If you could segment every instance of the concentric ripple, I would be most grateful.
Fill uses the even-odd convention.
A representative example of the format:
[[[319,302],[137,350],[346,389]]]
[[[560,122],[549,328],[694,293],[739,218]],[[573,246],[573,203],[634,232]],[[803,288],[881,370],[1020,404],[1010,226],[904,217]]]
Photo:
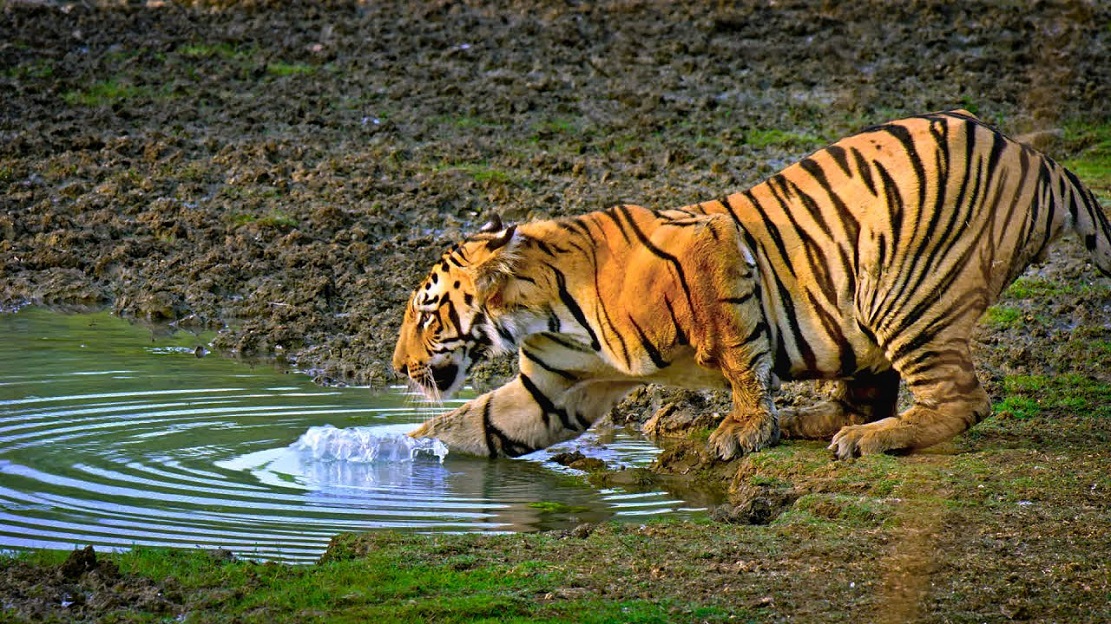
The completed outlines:
[[[0,474],[0,548],[70,548],[87,544],[110,548],[155,545],[228,549],[244,556],[295,562],[315,560],[337,532],[385,529],[432,531],[511,531],[569,527],[581,522],[690,512],[684,503],[662,492],[597,491],[567,477],[540,452],[524,460],[490,461],[397,448],[399,434],[445,407],[424,407],[400,390],[376,395],[365,389],[322,389],[301,376],[192,353],[206,339],[186,333],[159,335],[106,314],[72,316],[28,309],[0,316]],[[599,440],[597,433],[576,445],[582,452],[634,465],[650,461],[655,447],[624,433],[612,433]]]

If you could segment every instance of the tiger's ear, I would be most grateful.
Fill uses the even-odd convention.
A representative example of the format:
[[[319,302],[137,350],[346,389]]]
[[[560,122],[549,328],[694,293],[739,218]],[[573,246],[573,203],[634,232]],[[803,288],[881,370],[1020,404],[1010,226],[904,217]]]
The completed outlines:
[[[519,253],[523,237],[516,230],[516,226],[509,226],[485,242],[486,250],[491,253],[486,259],[474,266],[474,280],[477,298],[481,304],[493,307],[502,307],[514,290],[508,287],[521,261]]]
[[[490,213],[488,220],[479,230],[480,233],[493,233],[498,232],[504,229],[500,215],[496,213]]]

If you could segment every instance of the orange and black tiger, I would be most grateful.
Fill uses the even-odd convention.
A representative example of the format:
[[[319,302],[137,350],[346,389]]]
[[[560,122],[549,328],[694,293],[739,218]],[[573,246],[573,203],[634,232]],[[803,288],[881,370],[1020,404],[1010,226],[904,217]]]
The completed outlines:
[[[1062,233],[1076,230],[1102,273],[1111,274],[1111,226],[1096,199],[1072,173],[1030,147],[1011,140],[962,110],[908,118],[873,127],[818,151],[747,191],[673,210],[654,211],[633,206],[505,228],[497,221],[449,250],[408,302],[393,365],[431,395],[445,397],[460,387],[471,365],[489,353],[518,350],[520,373],[510,382],[422,425],[410,435],[439,438],[456,450],[474,454],[517,456],[580,435],[632,389],[646,383],[694,387],[729,387],[733,408],[710,438],[711,449],[725,460],[775,443],[780,437],[831,438],[836,457],[926,448],[960,433],[990,414],[990,402],[975,374],[968,341],[975,323],[1006,287]],[[771,395],[779,380],[836,379],[831,399],[806,409],[777,411]],[[914,405],[898,414],[895,404],[901,379],[913,395]]]

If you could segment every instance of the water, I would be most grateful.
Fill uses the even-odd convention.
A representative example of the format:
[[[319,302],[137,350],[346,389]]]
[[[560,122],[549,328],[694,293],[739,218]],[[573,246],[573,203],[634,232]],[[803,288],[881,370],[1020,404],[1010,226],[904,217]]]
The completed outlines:
[[[182,332],[170,334],[130,324],[108,314],[64,315],[33,308],[0,315],[0,549],[94,547],[116,549],[145,545],[228,549],[242,556],[296,562],[315,560],[337,532],[385,529],[428,531],[522,531],[564,528],[613,518],[637,521],[653,516],[692,513],[684,502],[666,493],[592,488],[549,461],[549,451],[516,460],[488,461],[449,453],[429,441],[412,443],[402,433],[444,408],[422,406],[400,389],[377,395],[364,388],[319,388],[304,376],[211,356],[197,359],[193,350],[210,338]],[[573,448],[616,464],[643,465],[653,458],[656,448],[625,432],[588,433]]]

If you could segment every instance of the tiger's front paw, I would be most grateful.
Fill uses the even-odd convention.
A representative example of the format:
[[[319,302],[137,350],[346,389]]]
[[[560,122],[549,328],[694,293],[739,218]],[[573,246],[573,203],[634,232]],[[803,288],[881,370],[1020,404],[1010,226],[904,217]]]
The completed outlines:
[[[775,417],[771,415],[755,415],[745,420],[739,420],[729,415],[709,437],[709,445],[715,455],[726,461],[763,449],[778,443],[780,436],[780,432]]]

